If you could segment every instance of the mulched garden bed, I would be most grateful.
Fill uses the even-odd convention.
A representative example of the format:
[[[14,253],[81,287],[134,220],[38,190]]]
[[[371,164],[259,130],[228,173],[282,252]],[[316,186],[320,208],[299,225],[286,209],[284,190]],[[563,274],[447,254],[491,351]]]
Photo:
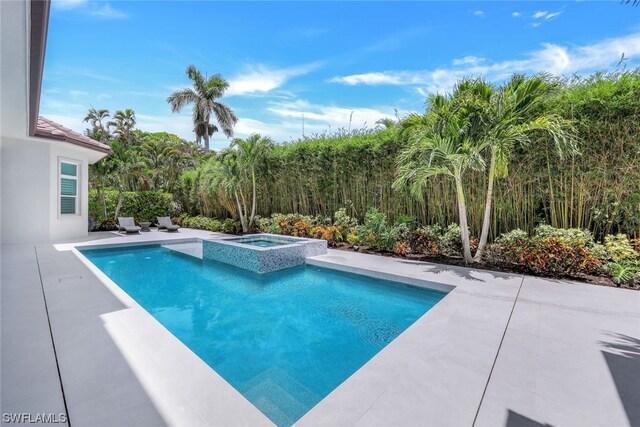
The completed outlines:
[[[354,246],[347,244],[341,244],[331,248],[334,249],[399,258],[449,265],[485,270],[496,271],[515,274],[523,274],[540,277],[577,281],[589,284],[602,286],[623,288],[634,290],[640,290],[640,285],[637,281],[621,285],[616,285],[610,277],[589,275],[570,275],[542,274],[522,265],[491,261],[485,261],[469,265],[465,263],[463,258],[459,257],[451,257],[443,255],[432,256],[413,254],[402,256],[389,252],[384,252],[371,250],[366,246]]]

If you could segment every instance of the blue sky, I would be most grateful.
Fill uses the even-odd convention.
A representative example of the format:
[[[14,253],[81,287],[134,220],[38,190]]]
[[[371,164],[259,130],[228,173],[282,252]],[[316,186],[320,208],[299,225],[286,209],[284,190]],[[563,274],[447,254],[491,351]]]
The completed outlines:
[[[627,69],[640,65],[640,9],[614,1],[542,2],[331,2],[184,2],[53,0],[48,39],[40,114],[80,131],[87,127],[81,121],[89,107],[115,109],[134,108],[140,129],[151,131],[169,131],[193,141],[190,109],[173,115],[165,99],[172,91],[190,85],[184,71],[190,63],[207,74],[221,73],[232,85],[223,100],[240,116],[235,133],[242,138],[256,131],[282,142],[302,136],[302,115],[307,135],[348,127],[352,116],[351,128],[373,127],[378,119],[422,110],[428,92],[447,91],[458,78],[481,75],[497,83],[514,72],[533,73],[544,71],[558,75],[585,74],[598,70],[615,70],[624,51]],[[212,148],[221,148],[229,143],[223,135],[213,137]]]

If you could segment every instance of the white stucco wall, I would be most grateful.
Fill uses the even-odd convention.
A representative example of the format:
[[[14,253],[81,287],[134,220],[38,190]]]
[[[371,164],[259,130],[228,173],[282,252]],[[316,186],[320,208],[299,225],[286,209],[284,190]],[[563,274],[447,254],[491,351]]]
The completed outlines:
[[[7,244],[55,241],[79,237],[87,235],[88,181],[88,165],[104,157],[103,153],[63,142],[28,136],[28,77],[29,27],[28,22],[29,2],[25,0],[6,1],[0,0],[0,243]],[[58,172],[58,157],[76,160],[82,163],[79,185],[80,216],[60,216],[58,200],[59,185]]]
[[[0,180],[1,184],[1,221],[1,238],[2,244],[10,244],[26,242],[44,242],[49,240],[50,215],[49,194],[49,172],[50,152],[48,143],[2,136],[0,140],[1,148]]]
[[[27,14],[29,4],[23,0],[17,1],[0,1],[0,132],[1,136],[27,137],[28,105],[28,87],[27,83],[28,69],[28,35]]]

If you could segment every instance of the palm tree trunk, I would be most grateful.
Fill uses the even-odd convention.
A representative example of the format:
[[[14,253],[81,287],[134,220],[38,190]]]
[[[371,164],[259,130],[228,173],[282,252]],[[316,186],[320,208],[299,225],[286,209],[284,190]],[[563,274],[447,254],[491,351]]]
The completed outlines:
[[[96,189],[97,195],[99,200],[103,207],[104,214],[104,218],[107,219],[108,217],[106,200],[103,192],[100,186],[99,185]]]
[[[495,177],[496,157],[495,149],[492,149],[491,154],[491,158],[489,170],[488,186],[487,190],[485,208],[482,229],[477,251],[473,260],[475,262],[480,262],[488,239],[488,235],[490,227],[493,190]]]
[[[119,215],[122,205],[124,197],[123,198],[123,193],[121,190],[118,195],[118,200],[115,208],[114,219],[117,219]]]
[[[204,146],[205,150],[209,151],[209,141],[210,137],[208,133],[208,131],[207,130],[203,136],[204,140]]]
[[[244,213],[243,215],[243,211],[237,191],[234,192],[240,220],[243,232],[244,233],[248,232],[248,228],[246,224],[246,219]]]
[[[255,171],[252,167],[252,206],[250,218],[248,226],[251,227],[253,224],[255,216],[256,208],[256,182]]]
[[[456,187],[458,206],[460,231],[463,248],[463,252],[465,263],[472,263],[473,260],[470,249],[470,240],[469,236],[467,218],[466,205],[461,176],[458,173],[455,177]]]

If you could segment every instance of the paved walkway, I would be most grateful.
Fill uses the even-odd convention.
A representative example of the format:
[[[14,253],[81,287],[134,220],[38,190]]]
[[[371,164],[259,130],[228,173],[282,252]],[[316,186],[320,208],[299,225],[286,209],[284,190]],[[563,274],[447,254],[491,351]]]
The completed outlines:
[[[419,285],[425,280],[442,289],[456,289],[309,412],[299,421],[300,425],[365,425],[540,426],[640,426],[640,292],[496,273],[331,250],[328,255],[313,258],[310,263],[344,269]],[[1,392],[2,412],[68,414],[72,425],[265,425],[270,421],[116,286],[78,258],[68,245],[2,246],[1,306]],[[158,233],[121,237],[109,233],[93,234],[101,243],[136,242],[206,237],[215,238],[217,234],[184,229],[178,234]]]

